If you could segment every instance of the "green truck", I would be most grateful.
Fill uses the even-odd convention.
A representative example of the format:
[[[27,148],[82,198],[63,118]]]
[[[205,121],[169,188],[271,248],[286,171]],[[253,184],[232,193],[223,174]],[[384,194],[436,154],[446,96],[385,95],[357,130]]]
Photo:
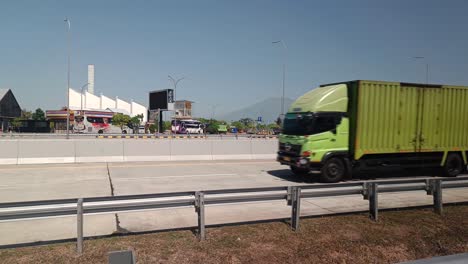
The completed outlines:
[[[337,182],[343,179],[352,177],[352,172],[358,170],[365,171],[393,167],[411,168],[432,167],[440,169],[441,175],[454,177],[466,170],[468,146],[468,87],[456,86],[358,80],[353,81],[323,85],[306,93],[295,101],[284,118],[282,133],[279,137],[279,149],[277,159],[282,165],[289,165],[295,174],[305,175],[312,171],[320,170],[320,181],[325,182]]]

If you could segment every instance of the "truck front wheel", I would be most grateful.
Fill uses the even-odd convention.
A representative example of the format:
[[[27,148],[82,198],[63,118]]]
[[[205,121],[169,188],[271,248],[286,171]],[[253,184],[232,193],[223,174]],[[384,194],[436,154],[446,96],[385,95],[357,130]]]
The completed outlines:
[[[329,159],[324,163],[324,164],[321,170],[320,180],[321,182],[332,183],[338,182],[343,179],[346,174],[346,167],[344,161],[340,158],[334,157]]]
[[[461,173],[463,173],[462,172],[464,168],[464,164],[463,160],[460,155],[454,153],[450,153],[447,157],[445,164],[443,168],[443,172],[444,176],[449,177],[455,177]]]

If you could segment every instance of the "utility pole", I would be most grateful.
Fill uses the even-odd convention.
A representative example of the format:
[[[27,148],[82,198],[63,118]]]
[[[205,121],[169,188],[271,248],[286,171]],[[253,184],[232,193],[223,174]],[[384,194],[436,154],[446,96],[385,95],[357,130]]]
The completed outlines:
[[[70,33],[71,25],[70,20],[66,17],[64,21],[65,22],[67,23],[67,58],[68,56],[67,65],[67,111],[66,130],[66,138],[69,139],[70,115],[70,102],[69,98],[70,94],[70,54],[71,47],[70,49],[71,44]]]
[[[278,40],[280,41],[275,41],[271,43],[273,44],[277,44],[281,43],[284,50],[283,58],[282,71],[282,89],[281,108],[281,117],[284,118],[284,106],[285,90],[285,86],[286,68],[286,58],[287,48],[285,42],[282,40]]]

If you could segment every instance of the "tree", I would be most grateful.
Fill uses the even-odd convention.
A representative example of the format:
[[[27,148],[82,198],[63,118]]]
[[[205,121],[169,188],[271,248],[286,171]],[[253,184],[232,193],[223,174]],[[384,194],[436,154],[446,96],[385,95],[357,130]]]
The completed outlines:
[[[170,130],[171,128],[171,122],[169,121],[163,121],[163,126],[162,130],[163,134],[166,130]]]
[[[139,132],[139,128],[141,123],[143,119],[143,114],[140,114],[135,116],[131,118],[130,117],[129,123],[130,123],[133,130],[133,133],[137,133]]]
[[[238,121],[235,121],[231,123],[232,128],[233,127],[236,127],[239,132],[243,132],[244,131],[246,127],[242,122]]]
[[[269,125],[268,123],[268,128],[271,129],[276,129],[281,127],[276,123],[270,123]]]
[[[281,126],[282,122],[282,121],[281,117],[278,117],[275,123],[279,126]]]
[[[32,119],[34,120],[38,120],[43,121],[45,120],[45,115],[44,111],[40,108],[38,108],[32,115]]]
[[[255,123],[253,119],[249,118],[243,118],[238,121],[242,123],[242,125],[243,123],[246,129],[252,128],[255,128]]]
[[[21,112],[21,117],[24,121],[25,120],[31,119],[32,115],[32,112],[30,111],[25,110],[27,109],[22,109]]]
[[[130,116],[120,113],[116,113],[112,118],[112,125],[114,125],[120,127],[123,133],[124,127],[130,123]]]
[[[149,127],[149,129],[150,133],[155,134],[153,133],[157,132],[157,130],[158,128],[156,124],[151,124]]]
[[[20,117],[16,117],[18,118],[15,118],[11,121],[11,125],[13,128],[18,130],[18,132],[20,132],[19,130],[21,126],[24,119],[25,118]]]

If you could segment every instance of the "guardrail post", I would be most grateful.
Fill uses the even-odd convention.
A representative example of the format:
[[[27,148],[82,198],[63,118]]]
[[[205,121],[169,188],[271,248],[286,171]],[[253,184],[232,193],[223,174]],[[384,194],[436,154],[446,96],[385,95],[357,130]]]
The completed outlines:
[[[77,204],[77,252],[78,254],[82,254],[83,252],[83,198],[79,198]]]
[[[198,217],[198,237],[200,241],[206,240],[205,239],[205,219],[204,200],[204,193],[202,192],[196,192],[195,195],[195,206]]]
[[[363,188],[362,192],[363,198],[365,200],[369,200],[369,184],[371,183],[365,182],[364,183],[362,187]]]
[[[301,188],[299,187],[294,187],[292,188],[291,201],[292,209],[291,224],[292,228],[294,231],[298,231],[299,229],[300,212],[301,192]]]
[[[425,182],[425,188],[427,195],[432,195],[433,193],[433,180],[429,179],[426,179]]]
[[[369,204],[370,216],[372,220],[377,221],[378,221],[378,184],[376,183],[370,183],[368,186],[368,194]]]
[[[437,214],[441,215],[443,214],[443,210],[442,191],[442,181],[440,180],[434,180],[433,185],[433,194],[434,210]]]
[[[292,186],[288,186],[287,189],[287,205],[290,206],[292,205],[292,190],[294,187]]]
[[[427,195],[431,195],[433,196],[433,200],[434,212],[440,215],[442,215],[443,211],[442,190],[442,180],[430,179],[426,181],[426,188]]]

